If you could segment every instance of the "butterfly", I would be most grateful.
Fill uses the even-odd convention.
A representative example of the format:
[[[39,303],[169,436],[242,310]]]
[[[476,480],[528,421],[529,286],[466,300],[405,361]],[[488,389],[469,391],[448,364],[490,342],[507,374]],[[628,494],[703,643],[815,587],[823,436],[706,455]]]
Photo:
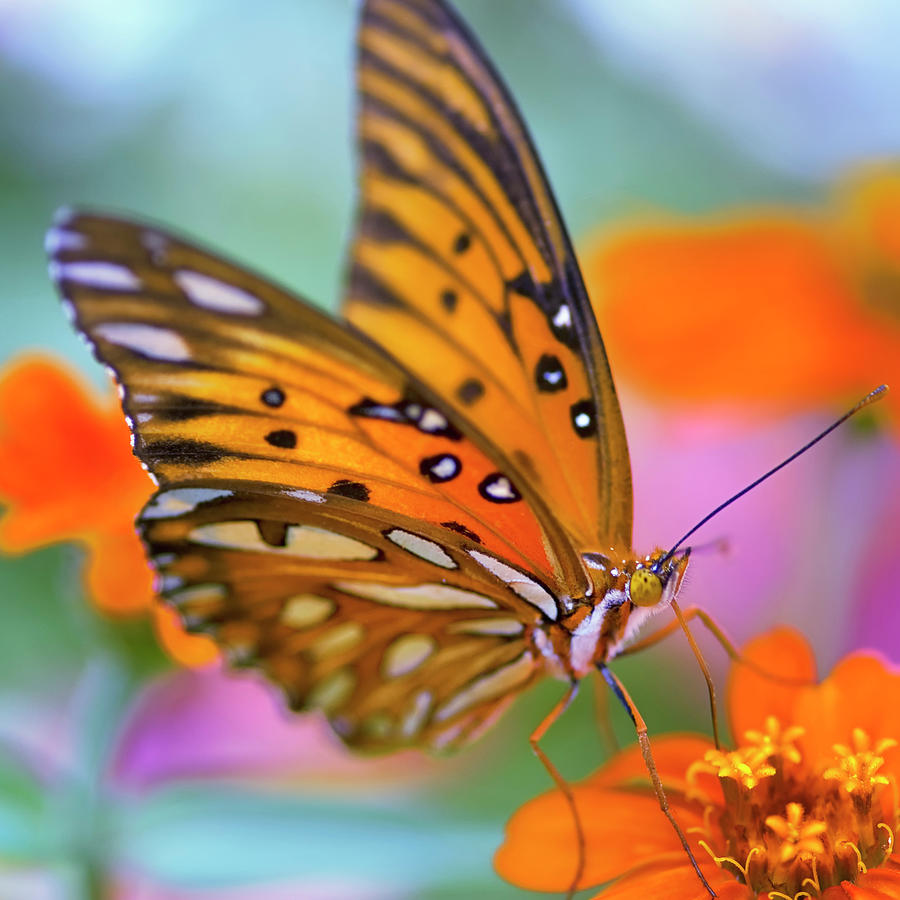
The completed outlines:
[[[483,731],[515,696],[549,673],[572,685],[625,649],[646,619],[675,602],[688,555],[632,550],[632,487],[626,435],[608,360],[569,237],[525,126],[505,86],[467,28],[443,0],[365,0],[359,26],[357,76],[361,199],[341,319],[332,318],[270,281],[153,225],[85,212],[62,212],[48,237],[52,273],[74,324],[118,382],[136,453],[159,487],[137,520],[165,602],[177,610],[188,630],[213,636],[234,665],[257,667],[282,688],[292,709],[321,709],[346,744],[365,750],[459,747]]]

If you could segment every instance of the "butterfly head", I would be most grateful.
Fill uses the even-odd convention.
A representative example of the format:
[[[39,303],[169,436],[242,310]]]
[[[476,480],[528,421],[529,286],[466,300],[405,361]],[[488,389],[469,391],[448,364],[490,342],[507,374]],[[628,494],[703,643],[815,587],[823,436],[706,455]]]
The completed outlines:
[[[688,564],[690,551],[672,555],[659,548],[645,557],[641,558],[622,559],[617,566],[610,560],[615,557],[594,553],[584,554],[583,558],[589,569],[597,573],[594,578],[596,588],[602,597],[611,592],[621,600],[629,600],[637,608],[665,607],[677,596]]]
[[[628,598],[638,607],[653,607],[660,604],[667,605],[677,596],[688,564],[690,550],[672,557],[660,550],[656,550],[643,564],[639,563],[631,574],[627,587]]]

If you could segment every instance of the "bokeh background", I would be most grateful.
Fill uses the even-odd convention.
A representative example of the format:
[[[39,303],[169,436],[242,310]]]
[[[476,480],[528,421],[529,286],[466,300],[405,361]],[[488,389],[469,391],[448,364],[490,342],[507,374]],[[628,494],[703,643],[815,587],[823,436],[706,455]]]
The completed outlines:
[[[597,0],[460,0],[459,5],[519,99],[584,262],[618,381],[632,451],[636,497],[636,547],[670,544],[717,503],[781,459],[897,368],[900,345],[900,198],[891,158],[899,156],[900,7],[888,0],[608,3]],[[250,677],[180,666],[163,650],[148,616],[99,613],[82,581],[85,549],[75,541],[0,557],[0,894],[4,900],[117,897],[135,900],[206,898],[499,898],[527,896],[494,876],[490,861],[511,811],[550,784],[526,739],[563,686],[545,683],[523,698],[485,739],[455,758],[434,761],[417,754],[373,762],[348,758],[315,718],[288,720],[270,691]],[[195,236],[335,310],[353,201],[352,116],[353,3],[332,0],[128,0],[0,0],[0,364],[34,351],[64,359],[101,393],[107,378],[70,330],[48,281],[41,243],[55,207],[72,203],[140,213]],[[684,598],[711,611],[738,642],[782,621],[808,633],[824,666],[861,645],[900,659],[900,464],[895,407],[888,399],[709,524],[697,540],[728,543],[696,555]],[[681,638],[617,666],[654,731],[709,729],[705,690]],[[599,766],[604,752],[588,690],[544,743],[562,772],[575,779]],[[725,654],[703,637],[714,672],[723,681]],[[629,740],[628,722],[613,710],[619,740]],[[77,469],[81,446],[63,448]]]

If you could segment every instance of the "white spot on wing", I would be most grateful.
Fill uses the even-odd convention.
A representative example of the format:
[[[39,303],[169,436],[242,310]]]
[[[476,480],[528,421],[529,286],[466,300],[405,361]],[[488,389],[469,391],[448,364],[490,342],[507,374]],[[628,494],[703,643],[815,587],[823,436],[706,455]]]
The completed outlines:
[[[326,498],[320,494],[311,491],[300,489],[295,489],[282,492],[286,495],[302,501],[316,503],[326,503]]]
[[[385,534],[388,540],[415,556],[433,564],[448,569],[456,569],[457,565],[441,546],[435,542],[399,528],[395,528]]]
[[[200,504],[214,500],[232,496],[233,491],[207,488],[177,488],[160,493],[152,499],[141,513],[141,519],[154,519],[174,517],[192,511]]]
[[[570,308],[567,304],[561,304],[552,320],[554,326],[558,328],[567,328],[572,326],[572,320]]]
[[[395,639],[387,648],[382,659],[382,669],[385,677],[392,678],[407,674],[415,670],[427,660],[434,652],[437,645],[433,637],[423,634],[405,634]]]
[[[357,621],[347,621],[335,626],[315,639],[309,648],[309,652],[315,660],[320,661],[330,656],[339,655],[353,649],[361,642],[364,636],[364,627]]]
[[[345,704],[352,694],[356,683],[355,675],[351,667],[344,667],[333,672],[313,687],[306,699],[306,705],[319,708],[328,713],[335,711]]]
[[[447,629],[449,633],[459,633],[475,635],[498,636],[514,636],[520,634],[524,631],[524,624],[517,619],[504,617],[487,617],[483,618],[453,622]]]
[[[555,621],[558,616],[558,610],[555,598],[542,586],[518,570],[489,554],[476,550],[468,550],[469,554],[484,568],[507,585],[515,593],[524,600],[539,609],[550,619]]]
[[[258,315],[264,312],[265,306],[259,298],[236,286],[201,273],[184,269],[175,272],[174,278],[179,287],[184,291],[190,301],[196,305],[219,313],[242,315]]]
[[[448,424],[446,417],[435,409],[427,409],[421,416],[418,422],[418,426],[422,431],[430,433],[447,428]]]
[[[445,585],[428,583],[411,586],[396,586],[371,582],[342,581],[335,584],[337,588],[350,594],[393,606],[404,608],[424,610],[481,609],[497,609],[496,603],[486,596],[473,592]]]
[[[430,472],[437,478],[441,480],[450,480],[458,474],[459,470],[459,463],[452,455],[445,455],[431,467]]]
[[[45,252],[49,255],[54,255],[60,251],[84,249],[88,243],[84,235],[80,233],[71,231],[60,227],[53,227],[47,233],[45,239]]]
[[[176,607],[187,605],[193,606],[198,605],[219,605],[227,596],[227,592],[223,585],[210,583],[194,585],[179,591],[168,597],[168,602]]]
[[[499,476],[486,484],[484,490],[492,499],[503,501],[508,501],[518,499],[518,495],[513,488],[509,478],[500,474]]]
[[[173,362],[183,362],[189,360],[191,356],[189,347],[180,335],[169,329],[151,325],[136,323],[111,322],[101,324],[94,329],[92,335],[140,354],[148,358]]]
[[[184,578],[178,575],[165,575],[158,579],[156,587],[160,593],[166,593],[178,590],[184,586],[185,582]]]
[[[103,261],[52,262],[50,269],[52,278],[57,281],[71,281],[94,288],[113,290],[135,291],[141,288],[141,281],[128,267]]]
[[[350,561],[370,560],[378,556],[378,550],[349,536],[312,526],[298,525],[288,526],[284,546],[273,546],[263,541],[255,524],[249,521],[231,521],[202,525],[192,529],[188,536],[189,540],[203,545],[224,547],[238,550],[263,552],[268,554],[292,556],[315,559]]]
[[[415,695],[411,708],[401,721],[401,733],[406,738],[411,738],[419,732],[430,710],[433,700],[432,694],[428,691],[423,690]]]
[[[534,671],[533,656],[527,651],[513,661],[477,679],[467,687],[453,695],[436,710],[434,717],[435,721],[444,721],[469,708],[480,703],[503,696],[528,679]]]
[[[299,629],[307,628],[321,623],[328,619],[334,612],[336,608],[334,601],[328,598],[312,594],[299,594],[288,599],[281,613],[280,621],[288,626]]]

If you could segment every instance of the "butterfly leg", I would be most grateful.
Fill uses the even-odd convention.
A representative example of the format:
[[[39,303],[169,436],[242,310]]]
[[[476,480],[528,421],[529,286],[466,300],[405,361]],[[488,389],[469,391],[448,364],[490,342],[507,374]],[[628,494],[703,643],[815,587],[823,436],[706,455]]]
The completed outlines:
[[[586,843],[583,828],[571,789],[569,785],[541,747],[539,743],[551,726],[568,707],[578,694],[579,681],[572,681],[568,690],[531,734],[529,740],[531,747],[565,798],[571,810],[578,843],[578,863],[567,893],[567,900],[571,900],[583,875],[585,864]]]
[[[602,746],[607,758],[612,757],[621,749],[612,724],[609,706],[609,693],[606,686],[595,680],[593,687],[594,707]]]
[[[605,663],[599,663],[597,667],[613,692],[624,706],[634,724],[642,756],[649,775],[661,809],[674,829],[699,879],[712,898],[716,899],[717,895],[704,876],[688,843],[685,835],[672,814],[652,753],[645,721],[622,683]]]
[[[733,645],[706,613],[693,606],[683,613],[674,599],[670,604],[677,619],[645,638],[634,643],[617,655],[621,656],[629,655],[654,645],[679,628],[684,632],[703,675],[707,687],[712,724],[714,742],[717,749],[721,747],[715,686],[707,663],[688,625],[688,621],[695,616],[700,618],[723,645],[730,657],[737,652]]]
[[[789,685],[802,686],[809,684],[808,680],[786,677],[765,669],[745,657],[708,612],[696,606],[689,607],[682,611],[676,605],[676,619],[644,638],[630,645],[621,652],[619,656],[631,655],[654,645],[679,629],[685,630],[686,623],[695,618],[700,620],[733,662],[745,665],[761,676],[773,681]],[[690,641],[692,636],[687,632]]]

